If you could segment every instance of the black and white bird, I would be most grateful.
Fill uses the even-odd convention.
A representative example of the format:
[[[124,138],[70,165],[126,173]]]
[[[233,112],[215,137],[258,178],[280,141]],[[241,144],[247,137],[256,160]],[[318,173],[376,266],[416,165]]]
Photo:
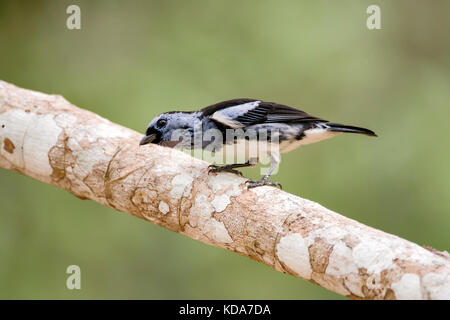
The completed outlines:
[[[300,146],[313,143],[336,136],[341,133],[353,133],[376,136],[374,132],[368,129],[364,128],[334,123],[310,115],[296,108],[272,102],[265,102],[260,100],[245,98],[224,101],[204,108],[198,111],[187,112],[175,111],[163,113],[152,120],[147,128],[145,135],[140,142],[140,146],[151,143],[173,147],[177,146],[178,138],[174,140],[174,131],[183,129],[192,139],[198,126],[203,134],[208,130],[217,130],[222,133],[223,140],[220,141],[220,145],[224,146],[238,143],[239,137],[234,137],[231,142],[226,140],[226,131],[232,129],[241,129],[245,131],[253,130],[257,134],[255,139],[260,140],[262,136],[271,143],[276,141],[278,148],[270,148],[270,154],[271,164],[269,169],[260,181],[247,180],[249,188],[266,185],[282,187],[279,183],[268,181],[269,177],[281,160],[280,154],[294,150]],[[241,174],[236,168],[255,165],[259,159],[252,158],[242,163],[234,163],[221,166],[211,165],[208,172],[218,172],[223,171]],[[198,147],[205,149],[212,141],[203,141],[200,145],[192,142],[186,146],[191,149]]]

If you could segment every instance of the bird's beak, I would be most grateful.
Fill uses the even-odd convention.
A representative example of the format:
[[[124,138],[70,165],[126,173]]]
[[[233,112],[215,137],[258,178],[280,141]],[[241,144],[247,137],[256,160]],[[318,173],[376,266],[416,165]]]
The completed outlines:
[[[151,134],[147,136],[145,136],[143,137],[140,142],[139,145],[145,145],[153,142],[156,138],[156,134]]]

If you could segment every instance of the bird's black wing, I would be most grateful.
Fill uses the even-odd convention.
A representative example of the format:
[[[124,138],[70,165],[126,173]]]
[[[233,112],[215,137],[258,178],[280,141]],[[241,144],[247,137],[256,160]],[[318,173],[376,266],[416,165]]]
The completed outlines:
[[[204,115],[221,124],[233,128],[239,128],[255,124],[272,123],[294,123],[314,121],[323,122],[327,121],[310,115],[305,112],[292,107],[272,102],[266,102],[254,99],[242,98],[240,99],[236,99],[224,101],[207,107],[201,110]]]

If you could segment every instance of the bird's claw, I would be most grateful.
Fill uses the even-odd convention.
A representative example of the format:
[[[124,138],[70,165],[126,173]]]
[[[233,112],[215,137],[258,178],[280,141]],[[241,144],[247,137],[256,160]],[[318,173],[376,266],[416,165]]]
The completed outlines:
[[[208,168],[208,174],[212,173],[225,172],[233,173],[238,175],[242,177],[243,176],[241,172],[237,170],[231,168],[227,168],[222,166],[213,165],[209,165]]]
[[[281,189],[282,189],[282,185],[278,182],[272,182],[263,179],[258,181],[248,180],[245,183],[247,184],[247,188],[249,189],[261,186],[269,186],[278,187]]]

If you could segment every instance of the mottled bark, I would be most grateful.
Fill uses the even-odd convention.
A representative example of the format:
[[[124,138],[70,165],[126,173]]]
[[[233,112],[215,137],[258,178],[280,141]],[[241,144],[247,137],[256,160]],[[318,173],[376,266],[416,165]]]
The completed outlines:
[[[179,151],[154,145],[138,146],[141,134],[113,123],[93,113],[76,107],[60,96],[45,94],[19,88],[5,82],[0,82],[0,166],[64,189],[82,199],[90,199],[209,244],[239,253],[266,264],[279,271],[303,278],[335,292],[352,298],[369,299],[450,299],[450,259],[447,254],[424,248],[413,243],[361,224],[329,210],[315,203],[271,187],[263,187],[247,190],[244,183],[245,179],[229,173],[207,174],[207,163]]]

